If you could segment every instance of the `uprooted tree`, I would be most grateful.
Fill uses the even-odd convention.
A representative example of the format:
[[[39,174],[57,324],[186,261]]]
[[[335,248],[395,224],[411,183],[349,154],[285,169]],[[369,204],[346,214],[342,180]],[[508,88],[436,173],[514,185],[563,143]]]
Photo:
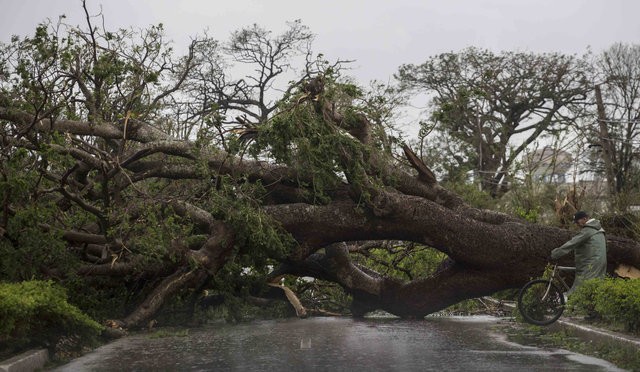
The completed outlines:
[[[405,145],[400,145],[403,158],[396,158],[380,123],[369,121],[361,104],[362,90],[340,79],[341,62],[330,64],[310,55],[311,36],[299,22],[293,22],[283,34],[275,36],[255,25],[233,34],[231,42],[224,44],[207,38],[193,39],[185,57],[176,60],[163,41],[162,27],[153,27],[136,36],[130,31],[107,32],[93,26],[87,10],[88,29],[40,26],[33,37],[15,40],[1,49],[0,133],[2,142],[0,240],[3,280],[45,278],[82,283],[74,288],[113,287],[115,282],[132,293],[129,310],[120,319],[125,328],[143,325],[171,298],[189,289],[215,286],[220,275],[240,279],[251,276],[266,282],[286,275],[314,277],[338,284],[353,297],[352,313],[357,316],[378,308],[403,317],[422,317],[463,300],[518,287],[544,270],[550,250],[570,238],[573,232],[530,223],[500,213],[472,208],[455,194],[441,187],[428,167]],[[444,253],[448,257],[434,273],[407,281],[385,277],[353,262],[350,253],[351,243],[384,240],[413,241]],[[640,247],[636,241],[608,236],[610,268],[622,263],[640,267]],[[224,67],[232,64],[251,65],[252,74],[242,79],[232,79]],[[299,77],[273,96],[278,80],[295,72]],[[303,59],[303,70],[291,71],[293,58]]]

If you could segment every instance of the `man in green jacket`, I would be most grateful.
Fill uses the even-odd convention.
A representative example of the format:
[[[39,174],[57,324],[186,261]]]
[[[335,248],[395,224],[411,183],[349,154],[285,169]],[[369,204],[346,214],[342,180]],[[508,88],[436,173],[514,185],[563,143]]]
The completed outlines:
[[[551,253],[551,259],[555,260],[573,251],[575,255],[576,276],[573,285],[566,295],[573,293],[585,280],[596,278],[601,278],[605,276],[607,263],[606,254],[606,240],[604,232],[599,221],[591,218],[585,211],[578,211],[574,216],[574,222],[582,228],[579,233],[570,240],[561,246],[554,249]]]

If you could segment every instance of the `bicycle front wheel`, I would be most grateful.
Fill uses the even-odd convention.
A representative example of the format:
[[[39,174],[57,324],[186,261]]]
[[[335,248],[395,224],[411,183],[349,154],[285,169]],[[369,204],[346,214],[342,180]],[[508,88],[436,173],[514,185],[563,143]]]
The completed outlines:
[[[547,325],[556,321],[562,314],[564,310],[565,301],[562,293],[558,287],[552,282],[544,279],[536,279],[525,284],[519,292],[518,301],[518,309],[526,321],[532,324],[539,325]]]

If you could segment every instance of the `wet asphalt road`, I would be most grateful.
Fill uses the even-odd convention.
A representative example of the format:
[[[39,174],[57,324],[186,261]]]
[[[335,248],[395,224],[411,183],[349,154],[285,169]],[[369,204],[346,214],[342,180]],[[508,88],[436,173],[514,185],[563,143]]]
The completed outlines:
[[[459,318],[429,318],[419,321],[387,319],[354,320],[349,318],[321,318],[262,321],[236,325],[214,325],[198,328],[164,331],[165,336],[158,338],[158,333],[140,334],[117,340],[54,370],[57,371],[304,371],[497,371],[620,371],[616,367],[605,361],[557,349],[552,350],[529,347],[509,342],[495,330],[498,319],[486,317],[463,317]]]

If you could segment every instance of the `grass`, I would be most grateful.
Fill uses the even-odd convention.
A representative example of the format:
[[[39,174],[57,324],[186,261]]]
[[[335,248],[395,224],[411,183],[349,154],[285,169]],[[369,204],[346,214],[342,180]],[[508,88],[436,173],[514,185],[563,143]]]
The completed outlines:
[[[579,331],[556,324],[546,327],[533,326],[521,323],[514,322],[503,330],[511,341],[526,345],[544,348],[559,348],[605,360],[621,368],[632,371],[640,371],[640,349],[634,345],[626,343],[623,341],[613,341],[612,339],[599,337],[586,337]]]

